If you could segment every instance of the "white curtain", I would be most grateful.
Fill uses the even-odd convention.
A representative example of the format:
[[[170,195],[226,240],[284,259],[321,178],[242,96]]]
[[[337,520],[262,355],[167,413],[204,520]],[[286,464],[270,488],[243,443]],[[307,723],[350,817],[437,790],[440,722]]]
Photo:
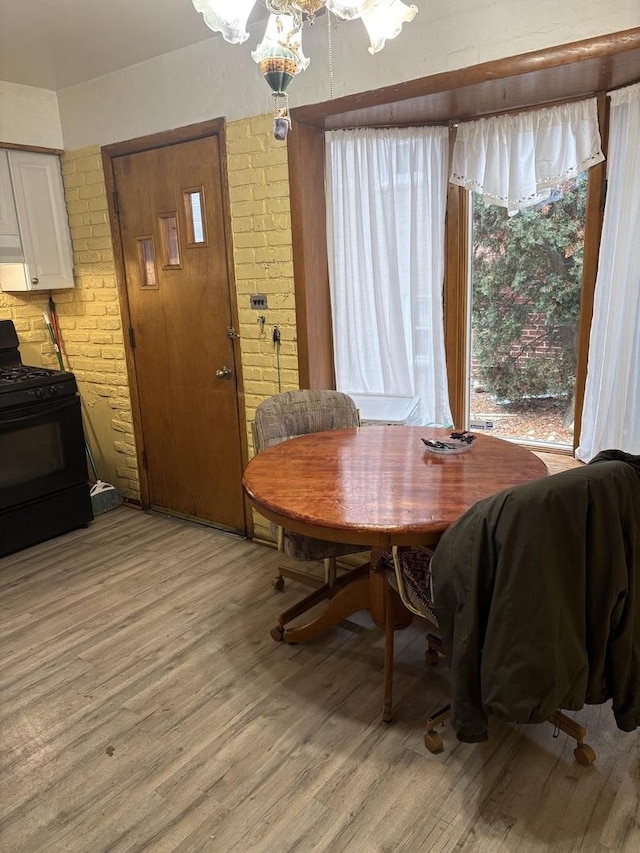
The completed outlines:
[[[451,182],[481,194],[488,202],[505,207],[513,214],[544,199],[549,194],[544,191],[604,160],[601,147],[597,113],[596,98],[588,100],[520,113],[503,115],[459,124],[453,152]]]
[[[640,83],[611,94],[611,105],[607,173],[607,191],[595,294],[581,435],[576,457],[587,462],[603,449],[620,449],[633,454],[640,454]]]
[[[432,128],[336,131],[326,133],[327,233],[337,389],[344,391],[418,396],[419,401],[417,413],[421,423],[451,424],[445,361],[443,318],[444,240],[448,158],[448,129]]]

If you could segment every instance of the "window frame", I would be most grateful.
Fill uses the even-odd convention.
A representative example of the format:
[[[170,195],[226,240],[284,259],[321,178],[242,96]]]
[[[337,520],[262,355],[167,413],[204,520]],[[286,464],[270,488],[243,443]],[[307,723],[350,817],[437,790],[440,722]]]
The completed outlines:
[[[471,242],[469,206],[469,191],[450,184],[448,203],[448,219],[445,237],[447,243],[444,293],[445,339],[451,409],[456,426],[463,428],[467,418],[467,395],[469,350],[470,344],[467,333],[469,318],[469,277]],[[606,185],[606,162],[609,114],[607,93],[601,92],[597,94],[602,145],[605,161],[588,169],[587,205],[586,210],[583,267],[578,329],[577,360],[572,451],[578,446],[582,419],[590,331],[591,327]],[[544,450],[550,449],[544,443],[517,442]],[[559,448],[554,448],[554,452],[564,452]]]
[[[293,132],[287,136],[300,385],[304,388],[335,388],[326,242],[317,240],[317,223],[326,221],[326,202],[324,194],[324,131],[335,128],[432,124],[449,124],[454,134],[457,121],[516,110],[520,111],[580,98],[598,97],[604,155],[608,132],[608,91],[640,81],[640,27],[437,75],[380,90],[292,110]],[[448,197],[444,302],[445,342],[447,353],[451,407],[457,425],[462,423],[466,402],[464,349],[467,324],[466,285],[469,245],[466,191],[450,184]],[[604,203],[605,163],[590,169],[578,354],[578,368],[574,444],[580,431],[587,353]]]

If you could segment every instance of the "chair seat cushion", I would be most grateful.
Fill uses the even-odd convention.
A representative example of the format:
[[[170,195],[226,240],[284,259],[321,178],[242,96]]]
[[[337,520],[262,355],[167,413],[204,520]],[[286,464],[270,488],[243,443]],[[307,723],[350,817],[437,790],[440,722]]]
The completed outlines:
[[[284,552],[293,559],[299,560],[318,561],[330,558],[335,558],[368,550],[367,546],[352,545],[317,539],[285,529],[284,534]],[[271,528],[272,534],[277,541],[278,530],[277,525],[272,523]]]

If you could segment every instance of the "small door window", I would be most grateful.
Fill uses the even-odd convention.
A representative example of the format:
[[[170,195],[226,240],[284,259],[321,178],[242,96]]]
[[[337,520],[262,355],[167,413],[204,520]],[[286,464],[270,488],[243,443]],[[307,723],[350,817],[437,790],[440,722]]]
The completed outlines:
[[[184,191],[185,220],[187,225],[187,246],[207,245],[204,209],[204,191],[202,187],[188,189]]]
[[[158,282],[156,268],[154,245],[152,237],[141,237],[137,238],[138,252],[138,256],[141,274],[142,288],[154,289],[158,289]]]
[[[181,268],[178,226],[177,218],[175,213],[165,214],[160,216],[160,229],[162,244],[163,268]]]

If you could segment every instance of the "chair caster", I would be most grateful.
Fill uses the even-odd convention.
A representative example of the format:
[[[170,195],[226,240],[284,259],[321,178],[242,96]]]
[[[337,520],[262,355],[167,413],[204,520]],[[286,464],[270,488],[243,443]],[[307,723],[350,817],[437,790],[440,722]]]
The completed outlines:
[[[431,648],[427,648],[427,650],[425,653],[425,659],[427,664],[431,666],[435,666],[439,663],[440,657],[439,653],[435,649]]]
[[[273,588],[279,591],[283,589],[285,584],[284,577],[278,576],[273,580],[272,584]]]
[[[577,746],[574,750],[574,756],[577,762],[582,766],[588,766],[594,763],[597,757],[594,749],[590,745],[583,743]]]
[[[424,736],[424,742],[427,749],[430,753],[435,754],[442,752],[444,749],[444,745],[442,737],[434,731],[427,731]]]
[[[273,639],[277,641],[284,641],[284,631],[282,627],[278,625],[272,629],[271,629],[270,633]]]

